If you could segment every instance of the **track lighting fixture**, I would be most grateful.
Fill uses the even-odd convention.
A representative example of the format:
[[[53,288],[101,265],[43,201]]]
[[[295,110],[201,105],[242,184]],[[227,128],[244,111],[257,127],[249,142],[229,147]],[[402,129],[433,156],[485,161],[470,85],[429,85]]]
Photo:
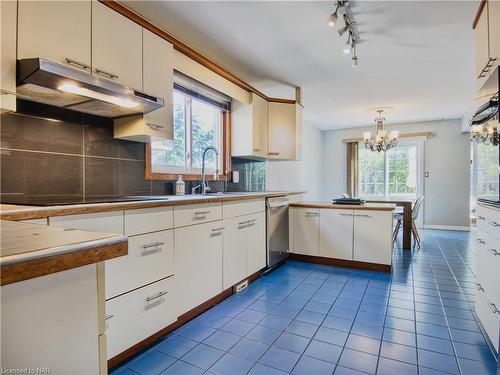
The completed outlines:
[[[355,23],[352,18],[352,14],[350,12],[350,2],[347,0],[336,0],[336,6],[335,11],[329,16],[328,21],[328,26],[332,28],[336,26],[339,16],[340,11],[342,10],[342,18],[344,22],[344,26],[338,29],[337,31],[341,37],[348,31],[348,39],[342,50],[343,53],[347,55],[352,52],[352,66],[358,66],[358,58],[356,54],[355,48],[359,42],[359,37]]]

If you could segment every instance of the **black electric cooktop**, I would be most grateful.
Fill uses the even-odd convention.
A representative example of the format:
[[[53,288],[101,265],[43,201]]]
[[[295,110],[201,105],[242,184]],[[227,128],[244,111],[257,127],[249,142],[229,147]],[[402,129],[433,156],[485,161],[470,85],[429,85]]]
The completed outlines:
[[[6,199],[2,199],[2,204],[12,204],[32,206],[47,206],[70,205],[86,204],[107,203],[133,202],[140,201],[168,200],[168,196],[122,196],[118,197],[107,197],[89,198],[84,200],[76,198],[56,198],[58,197],[27,199],[25,200],[20,197],[10,197]]]

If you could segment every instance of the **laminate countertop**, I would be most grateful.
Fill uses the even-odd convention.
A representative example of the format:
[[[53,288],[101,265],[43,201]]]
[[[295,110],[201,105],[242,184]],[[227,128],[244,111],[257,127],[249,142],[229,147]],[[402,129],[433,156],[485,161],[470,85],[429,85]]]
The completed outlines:
[[[301,194],[306,192],[269,191],[271,192],[225,193],[214,193],[206,195],[189,195],[179,196],[171,195],[159,196],[153,200],[143,200],[123,202],[78,204],[46,206],[35,206],[4,204],[0,204],[0,219],[5,220],[18,220],[39,219],[56,216],[74,215],[81,214],[134,209],[168,206],[174,206],[199,204],[225,202],[267,198]]]
[[[0,285],[5,285],[49,274],[100,262],[128,254],[128,240],[126,236],[108,233],[94,232],[13,221],[0,220]]]
[[[363,205],[349,205],[335,204],[324,202],[301,202],[299,203],[293,203],[289,205],[292,207],[313,208],[326,209],[333,209],[356,210],[360,210],[383,211],[394,211],[396,207],[396,204],[388,203],[366,203]]]

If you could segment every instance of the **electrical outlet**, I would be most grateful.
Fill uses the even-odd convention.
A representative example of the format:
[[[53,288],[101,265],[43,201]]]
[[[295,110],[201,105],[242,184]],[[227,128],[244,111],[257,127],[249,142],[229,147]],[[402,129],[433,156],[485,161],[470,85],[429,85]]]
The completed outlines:
[[[233,179],[232,179],[233,181],[231,182],[235,183],[239,183],[239,171],[233,171],[232,174]]]

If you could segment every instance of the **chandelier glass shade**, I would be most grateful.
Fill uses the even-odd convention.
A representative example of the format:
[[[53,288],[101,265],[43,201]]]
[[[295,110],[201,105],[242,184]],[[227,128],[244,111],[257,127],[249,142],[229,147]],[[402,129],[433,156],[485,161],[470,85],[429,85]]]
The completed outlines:
[[[379,116],[375,119],[376,125],[376,131],[374,136],[371,131],[364,132],[363,136],[365,148],[372,151],[383,152],[395,147],[398,143],[399,131],[395,130],[388,132],[384,129],[384,122],[386,118],[382,117],[383,110],[377,110]]]
[[[471,133],[471,137],[474,142],[480,143],[490,143],[495,146],[499,145],[500,142],[498,130],[499,124],[499,120],[490,120],[486,125],[480,124],[482,125],[476,125],[472,126]]]

